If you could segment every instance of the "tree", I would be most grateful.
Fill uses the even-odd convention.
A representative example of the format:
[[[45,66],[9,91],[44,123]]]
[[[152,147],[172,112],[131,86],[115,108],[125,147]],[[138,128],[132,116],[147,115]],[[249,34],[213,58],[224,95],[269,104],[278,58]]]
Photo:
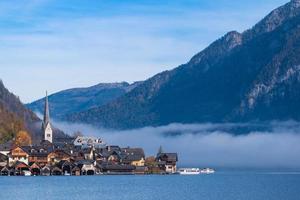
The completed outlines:
[[[15,146],[27,146],[32,144],[32,140],[30,134],[29,136],[28,132],[24,131],[19,131],[16,136],[15,141]]]

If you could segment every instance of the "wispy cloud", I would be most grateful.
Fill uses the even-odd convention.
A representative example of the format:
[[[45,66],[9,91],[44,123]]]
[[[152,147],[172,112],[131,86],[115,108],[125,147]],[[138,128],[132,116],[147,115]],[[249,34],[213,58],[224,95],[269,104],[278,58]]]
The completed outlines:
[[[26,0],[16,0],[14,1],[2,1],[0,5],[0,30],[0,69],[1,77],[13,91],[20,95],[25,102],[38,98],[43,94],[45,89],[56,91],[70,87],[91,85],[100,82],[123,81],[133,81],[145,79],[161,71],[173,68],[188,61],[193,55],[203,49],[210,43],[227,32],[233,30],[243,31],[255,23],[270,10],[280,4],[279,1],[275,3],[260,3],[255,6],[244,7],[242,11],[223,0],[219,1],[220,5],[212,5],[205,1],[183,1],[177,0],[158,3],[151,1],[142,1],[134,3],[129,1],[90,1],[44,0],[40,1]],[[26,82],[21,86],[15,80],[16,75],[20,82]],[[241,6],[241,2],[235,4]]]
[[[143,147],[148,155],[155,155],[159,146],[162,145],[167,152],[178,152],[179,156],[179,166],[194,166],[205,167],[209,166],[216,167],[251,168],[300,168],[300,162],[299,156],[300,152],[300,148],[299,144],[300,140],[300,124],[295,122],[278,122],[267,124],[195,124],[191,125],[177,124],[173,124],[161,127],[148,127],[140,129],[121,131],[99,129],[86,125],[55,122],[55,125],[70,134],[78,130],[87,135],[101,137],[110,144],[120,145],[124,147],[128,146],[135,147]],[[238,129],[245,128],[249,129],[251,126],[253,130],[257,129],[259,131],[252,131],[246,132],[237,136],[232,133]]]

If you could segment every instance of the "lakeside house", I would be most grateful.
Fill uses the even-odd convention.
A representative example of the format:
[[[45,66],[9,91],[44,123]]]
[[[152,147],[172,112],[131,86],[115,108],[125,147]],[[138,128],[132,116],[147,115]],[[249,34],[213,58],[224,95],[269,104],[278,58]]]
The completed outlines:
[[[0,176],[17,176],[29,174],[36,176],[40,175],[45,176],[56,175],[54,176],[65,175],[76,175],[74,176],[87,175],[114,174],[150,174],[154,173],[159,174],[171,174],[176,172],[177,154],[171,153],[161,153],[156,157],[146,158],[143,148],[129,148],[131,147],[122,148],[118,146],[107,146],[103,148],[95,148],[79,149],[75,147],[71,149],[67,148],[56,147],[54,143],[52,146],[49,150],[42,146],[25,146],[12,148],[8,155],[0,154]]]
[[[53,135],[50,118],[48,98],[46,97],[44,119],[42,125],[44,136],[44,140],[37,145],[25,146],[14,146],[12,141],[0,146],[0,176],[22,176],[20,175],[48,176],[73,175],[71,176],[90,175],[113,174],[171,174],[176,172],[176,166],[178,158],[177,153],[163,153],[161,147],[156,157],[146,158],[143,148],[134,148],[128,147],[122,148],[117,145],[108,145],[101,139],[90,137],[79,136],[76,138],[62,138],[56,139]]]
[[[25,149],[25,147],[15,147],[17,148],[13,148],[8,155],[9,160],[7,161],[9,161],[9,165],[12,165],[17,162],[21,162],[28,165],[29,155],[29,151],[28,153]]]
[[[177,169],[176,162],[177,164],[178,158],[177,153],[159,153],[157,156],[156,160],[157,160],[159,168],[169,174],[171,174],[176,173]]]

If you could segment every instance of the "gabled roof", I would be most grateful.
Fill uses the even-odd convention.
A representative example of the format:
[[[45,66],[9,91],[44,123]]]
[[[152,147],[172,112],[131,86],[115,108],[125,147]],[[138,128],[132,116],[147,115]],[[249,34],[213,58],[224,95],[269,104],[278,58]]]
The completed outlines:
[[[138,161],[144,158],[145,158],[145,154],[143,149],[141,148],[123,148],[122,150],[123,160],[126,161],[132,162],[133,161]]]
[[[109,145],[111,146],[106,146],[106,149],[109,151],[115,151],[120,152],[121,150],[121,148],[119,146],[115,145]]]
[[[96,148],[95,151],[95,153],[102,156],[106,158],[109,157],[110,154],[106,148]]]
[[[125,157],[121,154],[121,152],[114,151],[110,151],[108,157],[106,158],[112,157],[110,156],[117,157],[117,159],[121,160],[122,159]]]
[[[21,146],[23,147],[19,147],[23,150],[28,154],[31,156],[41,157],[45,157],[49,154],[49,150],[44,148],[43,146]]]
[[[73,167],[76,165],[74,163],[66,160],[64,160],[60,161],[57,165],[58,167],[62,168],[66,166],[70,166]]]
[[[17,149],[21,149],[24,153],[29,154],[29,151],[27,147],[24,146],[20,147],[18,146],[12,149],[11,150],[8,155],[12,155],[13,151],[13,150]]]
[[[99,165],[98,166],[98,167],[104,170],[135,170],[135,166],[129,165],[112,164],[108,163],[103,163]]]
[[[144,151],[142,148],[122,148],[121,150],[127,154],[137,154],[145,156]]]
[[[35,168],[40,169],[40,166],[36,163],[32,163],[34,164],[31,164],[30,168],[33,169],[37,169]]]
[[[10,151],[12,148],[14,143],[12,142],[14,141],[9,141],[3,144],[0,144],[0,151]]]
[[[46,165],[40,170],[44,171],[47,170],[51,170],[51,166],[47,165]]]
[[[73,171],[81,170],[82,169],[78,166],[76,166],[72,168],[72,172]]]
[[[177,153],[161,153],[157,155],[157,160],[165,161],[170,162],[176,162],[178,161],[178,157]]]
[[[8,160],[8,156],[4,155],[5,154],[0,153],[0,162],[6,162]]]
[[[24,167],[29,168],[29,167],[26,163],[19,161],[18,161],[16,162],[12,165],[12,168],[26,168]]]
[[[41,168],[41,174],[48,175],[50,175],[51,171],[51,168],[48,166],[44,166],[46,167]]]
[[[55,171],[63,172],[62,171],[62,169],[55,165],[56,166],[51,166],[50,169],[52,172]]]

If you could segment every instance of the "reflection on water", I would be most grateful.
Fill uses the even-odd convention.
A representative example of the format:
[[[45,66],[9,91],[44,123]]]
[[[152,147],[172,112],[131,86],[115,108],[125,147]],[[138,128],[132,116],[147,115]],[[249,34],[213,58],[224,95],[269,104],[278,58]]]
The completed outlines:
[[[1,200],[10,200],[20,199],[24,200],[39,199],[60,199],[65,200],[88,199],[92,200],[101,199],[109,199],[113,200],[122,199],[134,200],[138,199],[149,200],[171,199],[176,200],[180,200],[187,199],[191,200],[195,199],[224,200],[243,199],[260,200],[272,199],[273,200],[292,199],[298,200],[300,193],[300,174],[292,172],[259,172],[255,173],[239,172],[232,173],[230,172],[222,172],[211,175],[187,176],[172,175],[174,176],[103,176],[81,177],[0,177],[0,187],[1,191],[0,196]]]

